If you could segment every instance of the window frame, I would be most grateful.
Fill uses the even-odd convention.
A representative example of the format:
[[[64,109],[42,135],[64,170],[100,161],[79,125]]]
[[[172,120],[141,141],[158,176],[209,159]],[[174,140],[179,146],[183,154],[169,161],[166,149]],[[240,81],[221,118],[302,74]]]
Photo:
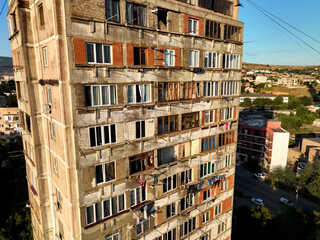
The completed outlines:
[[[157,131],[158,135],[165,134],[169,133],[176,132],[179,130],[179,115],[168,115],[170,116],[166,116],[158,117],[157,120]],[[169,118],[167,119],[168,127],[168,131],[165,131],[165,126],[166,118]],[[173,120],[174,125],[172,131],[171,128],[171,120]],[[162,132],[159,132],[159,125],[162,125]],[[162,124],[159,123],[159,119],[162,119]]]
[[[203,84],[203,97],[218,97],[219,95],[219,82],[217,81],[204,81]]]
[[[126,1],[126,20],[127,24],[140,26],[147,27],[147,20],[148,16],[147,11],[147,6],[142,4],[138,4],[134,2],[128,1]],[[137,15],[138,18],[136,19],[134,19],[134,7],[136,6],[138,8]],[[128,5],[128,4],[131,4],[131,12],[129,16]],[[145,13],[145,17],[143,17],[142,9],[145,9],[143,10]],[[134,21],[136,20],[136,22]]]
[[[130,189],[129,194],[129,198],[130,208],[131,208],[141,203],[142,203],[147,200],[147,192],[143,186],[139,186],[139,187],[132,189]],[[132,191],[134,195],[134,199],[132,199]],[[138,192],[139,190],[139,194],[138,196]]]
[[[204,112],[203,117],[204,115],[204,125],[211,124],[215,123],[216,121],[215,117],[217,109],[213,109],[215,110],[207,110],[202,112]],[[209,119],[209,121],[205,120],[208,119]]]
[[[113,161],[109,162],[100,164],[96,164],[94,167],[95,175],[95,180],[96,186],[109,182],[116,180],[116,166],[115,161]],[[108,180],[108,175],[110,175],[111,174],[107,173],[106,169],[108,164],[112,164],[113,165],[114,173],[113,172],[114,177],[112,180],[112,178]],[[98,182],[97,173],[97,168],[100,167],[101,166],[102,173],[101,171],[102,177],[102,181],[100,182]]]
[[[175,65],[175,50],[169,49],[165,49],[163,53],[164,57],[163,65],[166,66],[170,66],[174,67]],[[167,56],[169,56],[169,63],[167,57]]]
[[[147,103],[152,102],[152,89],[151,84],[128,84],[127,87],[127,100],[128,104],[134,104]],[[135,101],[129,102],[129,101],[129,86],[133,86],[133,95],[131,98]],[[137,85],[139,89],[139,92],[141,87],[142,87],[141,93],[141,102],[138,102],[137,99]],[[146,86],[149,86],[150,89],[149,94],[146,99],[146,100],[144,99],[147,92],[146,91]],[[149,99],[148,101],[147,99],[148,97]]]
[[[200,178],[204,178],[213,174],[216,172],[216,165],[215,167],[216,163],[213,161],[208,161],[208,162],[200,164]],[[208,170],[209,168],[210,170],[210,171]],[[209,166],[211,167],[208,167]]]
[[[183,99],[197,99],[201,97],[200,94],[200,82],[197,82],[193,81],[191,82],[184,82],[183,85]]]
[[[209,221],[210,219],[210,212],[208,211],[203,214],[202,215],[202,222],[203,224]]]
[[[204,138],[201,139],[201,152],[204,152],[213,150],[217,148],[216,143],[216,135],[212,135],[214,136],[208,136]]]
[[[182,114],[181,119],[181,130],[185,130],[195,128],[200,126],[199,112],[190,112],[192,113],[188,113]],[[185,118],[186,120],[185,124],[183,123],[184,121]],[[190,127],[187,127],[188,123]],[[194,120],[194,124],[193,122]]]
[[[227,179],[221,183],[221,192],[226,191],[228,188],[228,179]]]
[[[43,57],[43,61],[44,67],[48,67],[48,56],[47,47],[43,47],[42,50]]]
[[[55,131],[55,126],[53,122],[51,122],[50,125],[51,125],[50,129],[51,135],[51,139],[55,139],[56,138]]]
[[[180,186],[183,186],[189,184],[191,181],[192,183],[192,176],[193,176],[192,172],[192,168],[189,169],[181,172],[180,173]]]
[[[199,67],[199,59],[200,51],[198,50],[190,49],[189,52],[189,67]]]
[[[107,85],[84,85],[85,99],[85,104],[87,107],[104,106],[109,106],[116,105],[117,103],[117,88],[116,84],[109,84]],[[99,95],[98,102],[101,104],[95,104],[94,92],[94,88],[99,88]],[[110,103],[103,104],[104,99],[103,98],[103,89],[106,88],[107,88],[107,92],[108,96],[106,99],[108,100],[105,102],[109,102]],[[90,99],[87,99],[88,96],[88,92],[90,95]],[[112,96],[114,96],[114,99],[112,99]],[[88,103],[90,100],[90,106]]]
[[[220,120],[223,121],[231,120],[235,117],[233,117],[234,113],[234,107],[229,107],[225,108],[221,108],[220,111]]]
[[[95,64],[108,65],[112,65],[113,63],[113,48],[112,44],[107,44],[90,42],[86,42],[85,44],[86,50],[86,60],[88,64]],[[93,55],[94,61],[89,61],[88,46],[91,45],[93,46]],[[101,53],[102,61],[101,63],[97,61],[97,46],[100,45],[101,45]],[[110,57],[110,62],[106,62],[105,57],[105,47],[109,47]]]
[[[39,19],[39,23],[41,27],[45,26],[44,11],[43,3],[41,3],[38,5]]]
[[[191,17],[189,17],[188,20],[188,33],[191,35],[199,35],[199,20]]]
[[[173,203],[166,205],[166,219],[168,219],[176,215],[177,213],[177,206],[176,202],[173,202]],[[168,210],[170,214],[168,216]]]
[[[222,203],[217,204],[214,208],[214,216],[217,216],[222,213]]]
[[[105,6],[106,10],[105,11],[106,21],[120,22],[120,0],[105,0]],[[114,2],[118,2],[116,3],[117,5],[117,14],[114,14]],[[111,11],[111,16],[108,16],[108,8],[109,4],[107,2],[109,1],[110,3],[110,8],[111,6],[110,13]]]
[[[158,85],[158,101],[160,102],[175,101],[179,100],[179,86],[180,84],[176,82],[159,82]]]
[[[180,212],[182,212],[188,209],[194,205],[194,194],[188,194],[188,195],[180,199]],[[182,202],[183,200],[183,204]]]
[[[144,120],[140,120],[142,121],[137,121],[135,122],[136,132],[135,137],[136,139],[140,139],[146,137],[146,126],[145,122],[147,121]],[[139,130],[138,128],[139,125]]]
[[[171,191],[177,189],[177,174],[174,174],[172,175],[162,179],[163,186],[162,191],[163,189],[163,194]],[[169,180],[169,185],[168,183]]]
[[[53,165],[54,171],[58,176],[59,174],[58,159],[55,157],[53,157]]]
[[[105,125],[89,127],[88,129],[89,133],[89,146],[92,148],[110,144],[118,142],[117,141],[117,133],[116,124],[108,124],[110,125]],[[94,129],[94,131],[95,145],[91,142],[91,129]],[[97,131],[98,128],[100,128],[100,130],[101,144],[98,144],[97,137],[98,136]],[[109,132],[108,136],[107,136],[109,140],[109,144],[105,142],[106,138],[105,133],[105,128],[109,128],[107,131]],[[114,134],[112,134],[112,130],[114,129]],[[113,142],[113,138],[114,136],[114,140]]]
[[[203,201],[205,201],[211,198],[211,188],[204,190],[203,193]]]
[[[204,68],[220,68],[220,54],[219,52],[205,51],[204,54]]]
[[[149,169],[155,168],[154,167],[154,152],[152,151],[148,151],[143,153],[131,156],[130,155],[128,159],[129,161],[129,174],[132,175],[134,174],[143,172]],[[140,169],[142,170],[133,172],[131,170],[131,162],[135,162],[136,161],[140,161]],[[152,164],[147,166],[149,167],[145,169],[144,169],[146,165],[144,165],[145,161],[145,159],[149,159],[149,162]]]

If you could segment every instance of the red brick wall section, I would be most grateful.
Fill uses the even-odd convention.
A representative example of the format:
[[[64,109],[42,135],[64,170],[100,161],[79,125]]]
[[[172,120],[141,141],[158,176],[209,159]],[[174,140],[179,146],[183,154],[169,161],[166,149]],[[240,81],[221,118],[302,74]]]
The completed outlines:
[[[230,240],[230,237],[228,237],[224,240]]]
[[[133,44],[127,44],[127,65],[133,65],[134,63],[134,57]]]
[[[199,36],[203,36],[204,34],[203,35],[204,25],[204,19],[200,18],[199,19],[199,27],[198,25],[199,29]]]
[[[178,48],[173,49],[175,50],[175,66],[179,67],[180,65],[181,67],[181,50],[182,49]]]
[[[234,175],[232,175],[228,177],[228,189],[233,187],[234,183]]]
[[[86,52],[85,43],[84,39],[79,38],[75,38],[73,39],[74,51],[74,59],[76,64],[82,64],[86,63]]]
[[[148,48],[147,51],[148,56],[147,57],[147,66],[154,66],[154,49],[152,48]]]
[[[159,66],[163,66],[164,60],[164,50],[166,49],[162,48],[160,49],[158,49],[157,54],[157,65]]]
[[[114,42],[112,46],[113,48],[113,65],[123,65],[123,61],[122,44],[119,42],[115,42],[115,44]]]
[[[165,213],[166,209],[165,211],[165,207],[161,208],[163,209],[159,209],[159,211],[157,213],[157,225],[158,225],[162,224],[163,220],[163,215],[164,217],[163,213]]]
[[[222,212],[224,212],[230,209],[232,205],[232,196],[230,197],[229,198],[224,200],[222,204]]]
[[[183,31],[184,33],[188,33],[188,21],[189,15],[184,15],[183,22]]]
[[[237,109],[238,108],[234,107],[233,112],[233,118],[235,119],[237,116]]]

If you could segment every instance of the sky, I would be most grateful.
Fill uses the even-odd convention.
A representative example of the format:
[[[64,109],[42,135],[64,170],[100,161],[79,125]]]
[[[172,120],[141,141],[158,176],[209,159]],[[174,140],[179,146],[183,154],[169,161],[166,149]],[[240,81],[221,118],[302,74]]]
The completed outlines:
[[[249,63],[271,64],[282,65],[320,65],[320,43],[317,42],[294,30],[279,20],[273,18],[277,22],[281,24],[316,50],[312,49],[270,20],[249,3],[251,1],[281,19],[303,32],[320,41],[320,16],[319,12],[320,6],[320,0],[239,0],[244,7],[239,7],[239,20],[244,22],[244,38],[243,61]],[[8,3],[6,3],[4,10],[0,18],[0,56],[11,56],[11,51],[8,39],[8,33],[6,17],[8,10]],[[3,5],[5,0],[0,0],[0,9]]]

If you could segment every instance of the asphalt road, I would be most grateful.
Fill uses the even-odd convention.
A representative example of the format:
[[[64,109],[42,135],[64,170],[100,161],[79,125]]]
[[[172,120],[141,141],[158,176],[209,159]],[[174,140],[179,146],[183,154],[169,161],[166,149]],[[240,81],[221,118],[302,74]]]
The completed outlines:
[[[282,196],[288,199],[295,204],[296,200],[296,194],[287,192],[279,189],[275,189],[271,186],[265,183],[261,180],[255,179],[252,174],[241,167],[236,166],[235,186],[235,190],[241,192],[246,196],[242,197],[236,195],[235,193],[234,207],[238,207],[242,205],[257,206],[249,200],[253,197],[263,199],[265,203],[265,206],[269,209],[271,213],[274,213],[281,209],[283,205],[279,203],[279,200]],[[305,208],[307,209],[320,211],[320,205],[314,203],[302,198],[303,197],[298,196],[297,206],[302,209]]]

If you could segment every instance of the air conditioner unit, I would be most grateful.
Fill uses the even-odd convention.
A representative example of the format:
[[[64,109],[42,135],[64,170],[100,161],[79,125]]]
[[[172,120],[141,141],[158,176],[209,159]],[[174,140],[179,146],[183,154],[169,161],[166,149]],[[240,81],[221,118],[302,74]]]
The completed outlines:
[[[42,108],[42,112],[46,114],[52,113],[51,112],[51,105],[47,104],[43,104]]]

